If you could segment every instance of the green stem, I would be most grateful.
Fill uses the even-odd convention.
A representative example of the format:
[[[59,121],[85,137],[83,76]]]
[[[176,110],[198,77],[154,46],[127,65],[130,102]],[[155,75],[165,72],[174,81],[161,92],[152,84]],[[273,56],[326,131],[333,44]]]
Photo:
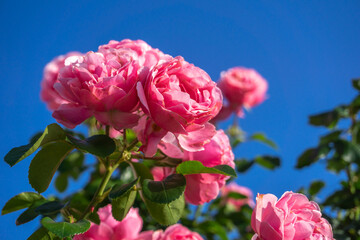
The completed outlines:
[[[139,159],[150,160],[162,160],[166,158],[166,156],[156,157],[146,157],[140,154],[132,154],[131,157],[135,159]]]
[[[91,201],[83,213],[78,220],[81,220],[89,216],[96,205],[101,202],[101,198],[103,194],[107,184],[110,179],[112,174],[116,168],[117,168],[118,164],[113,167],[109,167],[106,171],[106,172],[102,181],[94,195]]]
[[[134,147],[135,147],[138,142],[139,142],[138,139],[134,139],[132,143],[129,143],[131,144],[127,147],[127,151],[128,149],[129,151]]]

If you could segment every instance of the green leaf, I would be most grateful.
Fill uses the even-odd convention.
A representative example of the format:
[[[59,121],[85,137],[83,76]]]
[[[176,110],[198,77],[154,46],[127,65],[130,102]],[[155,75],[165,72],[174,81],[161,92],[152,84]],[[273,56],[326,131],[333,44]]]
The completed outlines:
[[[236,159],[235,162],[237,171],[241,172],[242,173],[247,171],[255,162],[252,160],[248,161],[247,159]]]
[[[204,221],[206,222],[202,222],[199,226],[204,232],[209,233],[216,235],[220,237],[220,239],[224,240],[228,240],[227,233],[225,229],[222,225],[215,221]]]
[[[40,228],[31,235],[27,240],[53,240],[55,236],[45,228],[43,227]]]
[[[68,153],[72,151],[73,147],[69,143],[65,142],[53,142],[55,143],[50,143],[43,147],[36,155],[32,161],[30,165],[28,178],[31,185],[34,189],[40,193],[45,191],[48,187],[56,171],[61,163]]]
[[[192,174],[209,173],[216,174],[220,174],[228,176],[235,177],[237,176],[236,173],[234,169],[227,165],[220,165],[213,167],[206,167],[199,161],[187,161],[183,162],[177,166],[176,171],[178,174],[187,175]]]
[[[36,212],[36,208],[46,202],[46,200],[39,200],[35,202],[26,210],[18,217],[16,221],[16,225],[20,225],[28,222],[32,220],[38,216],[39,214],[40,213]]]
[[[228,198],[237,199],[247,199],[248,197],[244,195],[237,192],[229,192],[227,195]]]
[[[360,91],[360,79],[354,79],[353,78],[352,83],[353,88],[359,91]]]
[[[133,204],[135,200],[137,192],[136,189],[136,185],[139,181],[139,177],[133,181],[129,183],[128,184],[115,186],[111,192],[110,191],[109,198],[111,199],[112,205],[112,214],[115,219],[119,221],[122,221],[126,216]]]
[[[316,181],[312,182],[309,188],[309,190],[308,190],[310,195],[314,196],[320,192],[321,190],[325,185],[326,184],[322,181]]]
[[[151,216],[160,224],[166,226],[174,224],[178,222],[181,217],[184,210],[185,204],[184,196],[182,195],[181,197],[169,203],[163,204],[153,202],[145,198],[143,198],[143,199],[148,210]]]
[[[141,182],[145,179],[149,179],[153,180],[153,176],[150,171],[148,167],[143,164],[144,163],[128,162],[135,171],[138,177],[139,176],[141,178]]]
[[[66,189],[68,185],[68,178],[67,174],[63,173],[60,173],[56,178],[55,182],[55,186],[58,191],[60,192],[64,192]]]
[[[334,146],[338,155],[346,162],[349,163],[353,163],[357,162],[360,163],[360,149],[358,145],[354,144],[351,142],[341,139],[338,140],[334,142]]]
[[[250,138],[251,140],[255,140],[265,144],[273,148],[274,149],[278,149],[278,145],[277,147],[276,143],[269,139],[267,137],[264,133],[254,133]]]
[[[116,148],[116,145],[114,141],[109,137],[105,135],[97,135],[91,136],[91,137],[84,140],[78,139],[75,138],[70,135],[67,135],[68,138],[73,145],[77,148],[84,151],[88,152],[92,154],[103,158],[108,156],[114,152]]]
[[[90,222],[86,220],[81,220],[75,223],[61,222],[56,222],[51,219],[52,218],[46,217],[41,220],[41,224],[47,229],[51,232],[58,236],[62,238],[69,237],[86,232],[90,227]]]
[[[27,157],[33,153],[41,146],[42,146],[47,143],[60,140],[64,140],[66,136],[64,130],[58,125],[54,123],[55,124],[52,124],[48,125],[41,136],[35,137],[29,144],[14,148],[5,156],[4,160],[11,166],[13,166]]]
[[[320,138],[320,144],[324,144],[324,145],[335,141],[338,140],[343,131],[341,130],[335,130],[337,131],[333,131],[328,134],[325,135]]]
[[[35,209],[36,212],[42,215],[50,215],[59,212],[65,205],[58,201],[49,201],[51,202],[47,202],[39,206]]]
[[[319,160],[320,158],[324,158],[330,152],[330,148],[328,146],[324,145],[320,145],[319,147],[307,149],[304,153],[301,154],[297,161],[296,169],[297,168],[299,169],[312,164]]]
[[[318,126],[326,126],[324,127],[332,128],[336,126],[340,118],[344,118],[349,116],[349,110],[347,106],[342,105],[335,108],[335,109],[331,111],[325,112],[315,115],[310,116],[309,118],[309,122],[311,125]]]
[[[45,198],[39,194],[38,193],[30,192],[24,192],[15,196],[8,201],[3,208],[1,214],[3,215],[19,210],[30,207],[33,203],[39,200],[45,200]]]
[[[163,203],[169,203],[177,199],[182,196],[185,190],[186,184],[186,180],[184,176],[180,174],[172,174],[164,179],[163,181],[156,181],[145,179],[142,185],[144,197],[148,199],[153,202],[165,204]]]
[[[272,169],[271,170],[275,169],[275,168],[280,166],[280,158],[272,156],[265,155],[263,156],[258,156],[254,159],[256,163],[268,169]]]

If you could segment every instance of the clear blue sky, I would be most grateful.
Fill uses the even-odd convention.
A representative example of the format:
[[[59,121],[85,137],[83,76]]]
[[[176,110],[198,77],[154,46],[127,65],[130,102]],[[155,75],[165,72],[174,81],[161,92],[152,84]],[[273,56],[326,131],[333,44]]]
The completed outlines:
[[[1,0],[0,5],[0,70],[2,83],[0,96],[2,105],[0,123],[2,129],[0,151],[2,157],[13,147],[25,144],[30,136],[54,121],[39,97],[43,66],[54,57],[74,50],[84,52],[97,49],[98,45],[106,43],[111,39],[120,40],[126,38],[144,40],[154,47],[174,56],[181,55],[188,61],[204,69],[216,81],[221,71],[238,65],[257,69],[269,82],[269,100],[249,113],[240,123],[247,132],[264,131],[278,143],[283,163],[281,169],[271,172],[256,167],[246,174],[240,176],[238,182],[253,189],[255,193],[273,193],[279,196],[286,190],[295,190],[313,180],[322,178],[328,181],[326,192],[334,190],[338,181],[337,176],[325,172],[323,163],[301,171],[294,171],[296,157],[305,149],[317,143],[317,138],[324,130],[307,126],[307,116],[350,100],[355,94],[350,85],[350,78],[360,77],[360,1],[222,1],[92,1],[13,1]],[[33,191],[26,180],[30,158],[11,168],[5,162],[0,163],[0,175],[1,187],[0,202],[1,208],[9,198],[23,191]],[[0,216],[0,239],[25,239],[38,225],[38,220],[16,228],[15,223],[18,213]],[[247,144],[236,150],[237,157],[252,156],[262,153],[275,153],[267,147],[257,144]],[[55,192],[51,187],[44,195]]]

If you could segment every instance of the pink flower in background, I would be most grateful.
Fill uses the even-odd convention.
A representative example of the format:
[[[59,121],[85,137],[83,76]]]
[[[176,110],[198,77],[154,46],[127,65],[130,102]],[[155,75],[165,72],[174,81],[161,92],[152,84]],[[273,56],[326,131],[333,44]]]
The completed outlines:
[[[170,226],[164,231],[160,230],[156,231],[153,233],[152,240],[203,240],[203,239],[198,233],[190,231],[189,229],[185,227],[180,224],[177,224]],[[147,238],[150,240],[151,238]]]
[[[151,170],[151,172],[153,176],[155,181],[161,181],[165,179],[168,176],[172,174],[176,173],[175,168],[167,167],[153,167]]]
[[[242,107],[251,108],[263,102],[266,98],[266,92],[268,88],[267,81],[257,72],[253,69],[249,69],[241,67],[235,67],[221,73],[220,79],[218,83],[221,90],[226,99],[228,100],[229,106],[224,107],[224,111],[229,115],[228,107],[229,108],[240,116],[242,116]]]
[[[204,166],[208,167],[212,167],[225,164],[233,168],[235,167],[234,159],[234,155],[231,148],[228,137],[222,130],[218,130],[215,136],[211,140],[211,141],[204,146],[204,151],[193,152],[189,152],[185,151],[184,156],[184,161],[191,160],[196,160],[202,162]],[[226,181],[229,177],[219,174],[194,174],[185,176],[187,181],[185,193],[185,197],[186,201],[192,204],[198,205],[203,203],[208,202],[214,199],[218,196],[220,189],[225,185]]]
[[[242,206],[246,204],[253,208],[255,205],[253,198],[253,194],[251,190],[247,187],[241,186],[233,182],[221,188],[221,193],[223,201],[224,204],[228,204],[231,205],[238,211],[240,210]],[[238,193],[247,197],[248,198],[240,199],[236,199],[229,197],[228,198],[228,194],[233,192]]]
[[[217,115],[222,105],[222,95],[220,89],[216,87],[216,83],[212,81],[206,72],[199,68],[186,62],[181,56],[158,65],[151,70],[146,81],[138,84],[138,93],[142,106],[143,111],[150,116],[155,123],[163,129],[173,133],[186,134],[190,132],[204,128],[204,124]]]
[[[86,232],[82,234],[74,236],[74,240],[128,240],[137,239],[142,228],[143,222],[138,212],[138,209],[131,208],[129,212],[125,218],[121,221],[117,221],[112,217],[111,208],[111,204],[99,209],[98,212],[101,223],[98,225],[91,223],[90,229]]]
[[[71,52],[64,55],[62,55],[55,58],[45,66],[43,74],[43,78],[41,84],[41,89],[40,96],[42,100],[47,104],[48,109],[53,110],[57,109],[61,105],[68,102],[56,92],[53,86],[57,80],[60,69],[65,66],[65,60],[68,59],[67,64],[71,63],[71,59],[77,59],[72,57],[77,56],[81,56],[82,54],[78,52]]]
[[[330,225],[325,219],[321,217],[321,212],[319,207],[315,202],[309,201],[305,195],[291,192],[287,192],[278,200],[275,195],[270,194],[258,195],[256,205],[252,215],[251,226],[256,233],[251,240],[333,240],[333,233]]]

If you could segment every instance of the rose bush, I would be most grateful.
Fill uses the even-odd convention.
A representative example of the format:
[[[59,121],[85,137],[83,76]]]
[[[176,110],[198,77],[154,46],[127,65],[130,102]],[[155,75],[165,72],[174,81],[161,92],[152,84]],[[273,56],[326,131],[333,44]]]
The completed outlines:
[[[315,202],[309,201],[305,195],[291,192],[287,192],[278,200],[274,195],[270,194],[258,195],[256,201],[256,205],[252,215],[251,226],[256,233],[252,239],[255,240],[332,240],[333,236],[331,226],[327,221],[327,220],[321,217],[321,211],[319,207]]]

